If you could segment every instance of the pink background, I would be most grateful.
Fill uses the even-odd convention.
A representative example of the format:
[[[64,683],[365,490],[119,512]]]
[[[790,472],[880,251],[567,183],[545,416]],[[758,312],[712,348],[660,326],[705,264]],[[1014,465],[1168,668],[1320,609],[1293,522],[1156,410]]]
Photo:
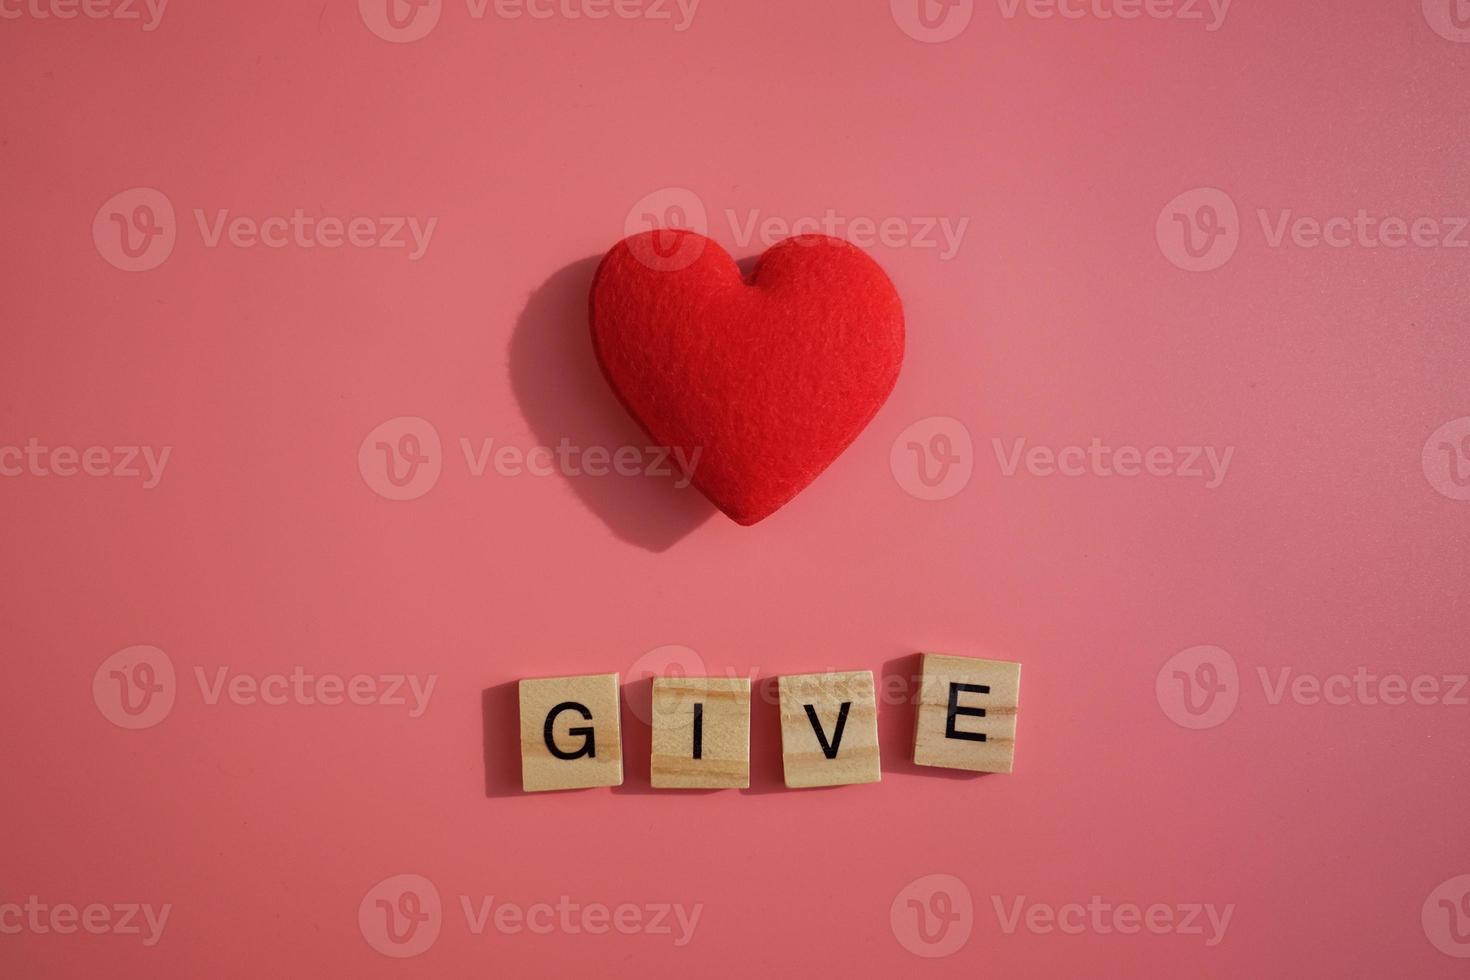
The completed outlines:
[[[1470,938],[1466,706],[1274,702],[1257,671],[1443,678],[1465,672],[1470,504],[1433,461],[1470,431],[1467,250],[1271,245],[1257,215],[1464,216],[1469,50],[1434,1],[1237,3],[1219,30],[1176,19],[1046,19],[980,2],[964,32],[942,44],[910,37],[886,0],[704,0],[687,31],[668,21],[474,18],[455,0],[420,41],[385,41],[353,2],[170,3],[161,22],[43,18],[9,0],[0,27],[0,268],[0,445],[172,447],[163,479],[13,474],[0,479],[5,814],[0,903],[171,905],[156,946],[131,935],[0,933],[0,974],[23,977],[914,975],[1460,976]],[[957,255],[900,243],[872,246],[906,300],[910,351],[895,393],[870,428],[813,488],[759,527],[739,529],[694,495],[647,477],[471,475],[460,444],[644,446],[594,371],[583,310],[592,260],[623,235],[635,203],[669,187],[707,207],[709,233],[740,259],[764,246],[738,242],[725,214],[971,220]],[[883,706],[884,782],[829,791],[784,791],[774,708],[757,704],[750,792],[652,793],[635,677],[667,644],[688,647],[712,674],[868,669],[900,681],[922,649],[1024,662],[1016,773],[968,779],[913,768],[907,707]],[[513,682],[523,676],[618,671],[628,677],[623,788],[526,797],[518,792]],[[428,249],[208,247],[193,213],[265,216],[437,217]],[[1004,475],[991,442],[1084,446],[1095,437],[1113,446],[1233,446],[1227,478]],[[691,942],[660,934],[471,931],[459,901],[702,906]],[[434,675],[423,716],[389,705],[208,703],[194,675]],[[1224,937],[1003,929],[994,906],[1065,904],[1233,905]],[[441,439],[439,480],[416,500],[387,500],[360,446],[379,425],[406,415],[427,420]],[[375,885],[403,873],[427,878],[442,899],[439,936],[414,958],[383,956],[372,943]],[[173,708],[151,728],[120,728],[98,667],[135,644],[159,647],[176,670]],[[1166,204],[1198,188],[1219,188],[1239,209],[1234,256],[1208,274],[1180,269]],[[132,187],[158,190],[176,211],[174,252],[150,271],[120,270],[103,203]],[[946,500],[921,500],[902,434],[943,425],[972,479]],[[1193,729],[1169,660],[1202,644],[1225,650],[1221,709]],[[907,898],[935,876],[974,920],[946,922],[950,955],[934,959]]]

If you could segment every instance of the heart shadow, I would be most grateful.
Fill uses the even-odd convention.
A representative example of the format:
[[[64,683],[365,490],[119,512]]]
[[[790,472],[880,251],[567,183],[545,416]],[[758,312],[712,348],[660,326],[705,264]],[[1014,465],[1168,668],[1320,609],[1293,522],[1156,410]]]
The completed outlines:
[[[593,256],[562,268],[532,293],[516,324],[509,346],[510,386],[539,444],[555,449],[564,441],[576,448],[604,447],[613,455],[622,447],[638,448],[643,462],[637,477],[610,472],[602,476],[561,472],[581,501],[622,540],[653,552],[666,551],[718,512],[694,486],[680,486],[684,479],[671,460],[663,465],[672,472],[662,476],[643,472],[655,461],[649,450],[654,441],[639,427],[615,397],[598,364],[592,346],[588,312],[591,283],[602,257]]]

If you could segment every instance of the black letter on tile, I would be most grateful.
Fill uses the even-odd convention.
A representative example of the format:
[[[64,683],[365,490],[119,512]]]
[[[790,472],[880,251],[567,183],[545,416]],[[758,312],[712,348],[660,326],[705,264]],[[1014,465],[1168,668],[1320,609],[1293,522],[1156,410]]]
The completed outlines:
[[[957,731],[955,724],[957,716],[962,715],[978,717],[986,717],[986,709],[980,708],[959,706],[958,697],[961,692],[988,694],[990,689],[989,685],[950,683],[945,738],[984,742],[988,737],[983,733]]]
[[[693,759],[698,760],[702,759],[702,725],[703,703],[696,703],[693,707],[694,714],[693,721]]]
[[[544,740],[553,757],[563,760],[573,760],[583,757],[595,758],[595,730],[590,727],[570,728],[568,734],[574,736],[584,736],[584,745],[574,752],[562,751],[554,742],[554,726],[557,716],[564,711],[576,711],[584,720],[592,721],[592,714],[586,706],[576,702],[564,702],[555,706],[547,715],[544,728]]]
[[[816,713],[813,705],[804,705],[805,711],[818,740],[824,756],[829,760],[835,759],[838,753],[851,703],[848,701],[841,704],[834,737],[829,744]]]

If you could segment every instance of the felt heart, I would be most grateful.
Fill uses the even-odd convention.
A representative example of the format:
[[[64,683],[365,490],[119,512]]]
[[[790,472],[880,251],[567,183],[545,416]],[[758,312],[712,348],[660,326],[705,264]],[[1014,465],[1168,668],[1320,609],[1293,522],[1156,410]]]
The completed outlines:
[[[652,231],[623,240],[604,257],[591,286],[591,330],[596,356],[618,399],[657,444],[681,451],[693,464],[688,477],[717,507],[739,524],[752,525],[778,510],[819,476],[869,423],[893,388],[903,359],[905,333],[901,301],[889,278],[872,258],[845,241],[821,235],[798,236],[766,250],[747,282],[730,256],[715,242],[689,231]]]

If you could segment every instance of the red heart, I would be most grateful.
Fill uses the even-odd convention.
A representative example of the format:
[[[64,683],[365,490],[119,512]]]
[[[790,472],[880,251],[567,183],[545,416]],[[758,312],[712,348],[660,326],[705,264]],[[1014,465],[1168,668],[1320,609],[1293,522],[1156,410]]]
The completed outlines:
[[[901,302],[890,280],[874,260],[847,242],[817,234],[791,238],[766,250],[747,284],[733,259],[715,242],[689,231],[652,231],[622,241],[603,258],[590,290],[592,339],[598,360],[617,397],[652,439],[694,461],[690,480],[721,510],[742,526],[757,523],[783,506],[827,468],[870,422],[893,388],[902,363],[905,333]]]

